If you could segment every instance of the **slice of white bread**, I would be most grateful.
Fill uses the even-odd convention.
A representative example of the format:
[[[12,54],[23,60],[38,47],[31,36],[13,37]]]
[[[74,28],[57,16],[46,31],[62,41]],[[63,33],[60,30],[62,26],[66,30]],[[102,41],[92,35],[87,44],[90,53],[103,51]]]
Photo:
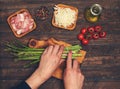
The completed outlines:
[[[78,9],[75,7],[67,5],[61,4],[59,4],[55,6],[54,9],[55,9],[54,14],[52,20],[52,25],[56,27],[65,29],[69,30],[73,30],[76,26],[76,22],[78,17]]]

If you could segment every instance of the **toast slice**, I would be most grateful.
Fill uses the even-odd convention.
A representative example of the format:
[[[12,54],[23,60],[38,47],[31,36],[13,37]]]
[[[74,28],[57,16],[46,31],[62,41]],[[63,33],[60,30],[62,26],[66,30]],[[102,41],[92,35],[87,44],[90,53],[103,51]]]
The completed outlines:
[[[76,22],[78,17],[78,9],[75,7],[67,5],[61,4],[57,4],[59,5],[55,5],[57,6],[53,9],[55,9],[54,14],[52,20],[52,25],[56,27],[65,29],[69,30],[73,30],[76,26]]]

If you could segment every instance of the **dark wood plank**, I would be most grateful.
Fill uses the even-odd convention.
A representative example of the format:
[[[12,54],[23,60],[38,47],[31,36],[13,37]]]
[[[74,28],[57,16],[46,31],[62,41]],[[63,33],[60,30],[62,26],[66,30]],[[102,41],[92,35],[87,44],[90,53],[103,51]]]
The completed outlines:
[[[120,82],[104,82],[100,81],[100,82],[95,81],[91,82],[85,81],[84,86],[83,84],[83,89],[119,89],[120,86],[119,85]],[[56,89],[57,86],[57,89],[64,89],[64,86],[62,81],[60,80],[54,79],[56,78],[52,78],[50,79],[41,86],[40,89],[49,89],[47,88],[52,89]],[[8,88],[14,86],[18,84],[23,80],[0,80],[0,83],[1,89],[10,89]]]
[[[107,32],[107,37],[103,39],[96,40],[92,40],[89,45],[85,46],[82,45],[84,50],[88,51],[87,52],[86,58],[81,66],[83,72],[85,76],[85,81],[83,89],[120,89],[120,38],[120,17],[119,19],[120,11],[120,0],[106,0],[102,1],[98,0],[89,0],[91,1],[83,0],[59,0],[61,1],[55,0],[24,0],[26,1],[20,0],[0,0],[0,88],[3,89],[8,89],[12,86],[14,86],[18,84],[22,81],[29,77],[36,68],[38,64],[32,66],[28,68],[24,68],[25,63],[26,64],[30,62],[29,61],[23,62],[25,61],[19,61],[15,62],[13,56],[8,52],[4,52],[5,46],[5,41],[7,41],[11,42],[15,40],[19,40],[20,41],[26,45],[31,38],[40,39],[46,39],[50,37],[53,37],[63,41],[65,41],[72,44],[80,44],[80,43],[77,39],[77,35],[82,27],[87,27],[97,25],[102,25],[103,29],[103,30]],[[78,18],[77,25],[74,31],[69,31],[53,27],[51,23],[51,21],[53,13],[53,6],[58,3],[62,3],[74,6],[78,8],[79,10],[79,14]],[[22,8],[26,8],[29,10],[37,25],[37,26],[36,30],[19,39],[14,36],[8,24],[7,25],[7,20],[8,16]],[[97,23],[92,24],[87,22],[84,17],[84,9],[94,3],[98,3],[102,5],[103,9],[103,12],[100,19]],[[41,86],[40,89],[64,89],[63,81],[53,78],[51,78]],[[50,12],[50,18],[44,21],[38,21],[35,17],[35,9],[41,6],[47,6]]]

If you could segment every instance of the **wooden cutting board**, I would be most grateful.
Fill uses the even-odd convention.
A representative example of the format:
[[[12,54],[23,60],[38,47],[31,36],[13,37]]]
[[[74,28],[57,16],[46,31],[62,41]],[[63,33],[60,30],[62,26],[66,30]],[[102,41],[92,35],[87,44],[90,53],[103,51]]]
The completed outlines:
[[[40,40],[32,39],[30,40],[28,45],[30,46],[28,47],[34,48],[38,48],[46,46],[58,44],[59,45],[64,45],[65,47],[70,46],[72,45],[63,41],[59,41],[53,38],[50,38],[46,40]],[[52,76],[59,79],[63,79],[63,74],[65,67],[65,60],[55,71]],[[80,50],[80,53],[83,55],[81,57],[77,57],[76,60],[80,63],[82,63],[85,57],[86,53],[86,51],[82,50]]]

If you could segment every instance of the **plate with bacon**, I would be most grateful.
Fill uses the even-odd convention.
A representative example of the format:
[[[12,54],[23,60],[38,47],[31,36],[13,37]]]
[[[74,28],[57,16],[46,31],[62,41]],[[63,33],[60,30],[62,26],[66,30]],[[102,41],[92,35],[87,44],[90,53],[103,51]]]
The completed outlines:
[[[36,26],[36,24],[34,20],[27,9],[22,9],[18,11],[9,16],[7,20],[10,27],[16,37],[21,37],[25,35],[34,30],[35,30]]]

